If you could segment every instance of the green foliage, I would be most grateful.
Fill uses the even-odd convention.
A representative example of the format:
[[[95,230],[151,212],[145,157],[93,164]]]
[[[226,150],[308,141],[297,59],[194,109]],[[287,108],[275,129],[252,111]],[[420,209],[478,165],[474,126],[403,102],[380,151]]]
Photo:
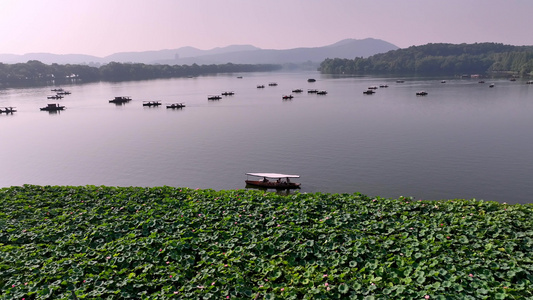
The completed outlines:
[[[319,70],[323,73],[334,74],[357,74],[361,73],[386,74],[425,74],[429,75],[456,74],[484,74],[488,72],[513,72],[523,74],[527,74],[533,71],[533,46],[513,46],[494,43],[454,44],[438,43],[412,47],[390,51],[386,53],[377,54],[367,58],[357,57],[353,60],[347,59],[327,59],[321,63]]]
[[[285,196],[253,190],[220,191],[165,187],[154,188],[89,186],[25,186],[0,189],[0,299],[73,299],[72,293],[79,299],[167,299],[318,299],[322,298],[359,299],[423,299],[427,295],[432,299],[527,299],[533,296],[533,205],[511,205],[473,200],[417,201],[410,198],[389,199],[372,198],[359,194],[296,194]]]
[[[0,63],[0,85],[7,84],[44,83],[54,81],[59,82],[69,80],[80,80],[85,82],[102,80],[111,81],[139,80],[163,78],[168,78],[223,73],[246,72],[271,71],[282,68],[278,65],[266,64],[252,65],[244,64],[202,65],[194,64],[190,66],[186,65],[150,65],[139,63],[120,63],[112,62],[98,68],[84,65],[59,65],[57,64],[47,65],[35,60],[26,63],[8,64]]]

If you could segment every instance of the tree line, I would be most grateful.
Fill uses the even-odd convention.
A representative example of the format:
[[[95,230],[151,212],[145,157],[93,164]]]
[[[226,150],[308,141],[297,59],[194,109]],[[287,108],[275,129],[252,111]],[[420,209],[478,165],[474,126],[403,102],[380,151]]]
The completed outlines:
[[[118,63],[114,62],[98,67],[94,67],[85,65],[71,64],[62,65],[54,64],[48,65],[36,60],[31,60],[25,63],[8,64],[0,63],[0,85],[39,83],[45,83],[53,81],[58,82],[70,80],[77,80],[85,82],[98,81],[116,81],[139,80],[180,77],[186,77],[222,73],[230,73],[253,72],[272,71],[280,69],[281,65],[269,64],[234,64],[230,63],[219,65],[199,65],[195,64],[189,65],[151,65],[139,63]]]
[[[508,72],[523,75],[533,75],[533,46],[516,46],[492,43],[458,44],[437,43],[418,46],[412,46],[408,48],[395,50],[371,56],[367,58],[359,57],[351,59],[328,58],[321,63],[319,69],[320,73],[333,74],[406,74],[441,75],[470,74],[480,74]]]

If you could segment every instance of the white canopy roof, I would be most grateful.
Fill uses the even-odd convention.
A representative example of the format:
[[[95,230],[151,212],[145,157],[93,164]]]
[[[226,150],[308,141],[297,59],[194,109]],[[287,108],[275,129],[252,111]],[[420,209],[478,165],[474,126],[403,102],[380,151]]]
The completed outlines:
[[[274,178],[298,178],[301,176],[297,175],[293,175],[277,173],[246,173],[246,175],[261,177]]]

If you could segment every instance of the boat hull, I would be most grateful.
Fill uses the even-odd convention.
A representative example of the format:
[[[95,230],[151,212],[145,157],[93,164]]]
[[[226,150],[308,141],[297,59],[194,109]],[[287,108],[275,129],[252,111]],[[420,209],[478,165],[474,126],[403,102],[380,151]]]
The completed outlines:
[[[299,183],[293,183],[281,182],[279,183],[275,181],[267,181],[269,182],[250,180],[245,180],[246,184],[249,185],[259,187],[277,189],[299,189],[301,184]]]

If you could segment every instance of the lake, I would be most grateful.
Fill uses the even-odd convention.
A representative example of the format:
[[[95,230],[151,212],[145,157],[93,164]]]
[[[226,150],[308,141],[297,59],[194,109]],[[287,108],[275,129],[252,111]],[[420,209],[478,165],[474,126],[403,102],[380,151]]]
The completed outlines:
[[[481,85],[477,79],[446,78],[446,84],[435,78],[405,78],[405,83],[396,83],[396,78],[374,77],[334,77],[312,72],[270,72],[125,82],[105,82],[65,85],[61,87],[73,93],[60,100],[48,100],[52,86],[0,89],[0,106],[16,106],[17,113],[0,115],[1,164],[0,183],[3,187],[26,184],[51,185],[167,186],[220,189],[245,189],[246,172],[274,172],[300,175],[301,192],[354,193],[385,197],[411,196],[420,199],[472,198],[511,203],[532,203],[533,190],[533,87],[522,80],[486,79],[487,83]],[[159,100],[163,103],[185,102],[186,108],[174,110],[164,107],[146,107],[141,104],[148,100]],[[59,113],[40,111],[48,103],[59,103],[67,108]],[[134,100],[124,105],[117,105],[107,102],[116,96],[129,96]],[[207,97],[224,91],[234,91],[235,95],[208,102]],[[368,86],[387,84],[388,88],[378,88],[374,95],[363,95]],[[299,87],[304,91],[290,100],[282,100],[282,96]],[[307,89],[327,90],[327,95],[308,94]],[[428,96],[415,96],[420,89],[428,92]],[[317,78],[315,83],[308,83],[307,78]]]

